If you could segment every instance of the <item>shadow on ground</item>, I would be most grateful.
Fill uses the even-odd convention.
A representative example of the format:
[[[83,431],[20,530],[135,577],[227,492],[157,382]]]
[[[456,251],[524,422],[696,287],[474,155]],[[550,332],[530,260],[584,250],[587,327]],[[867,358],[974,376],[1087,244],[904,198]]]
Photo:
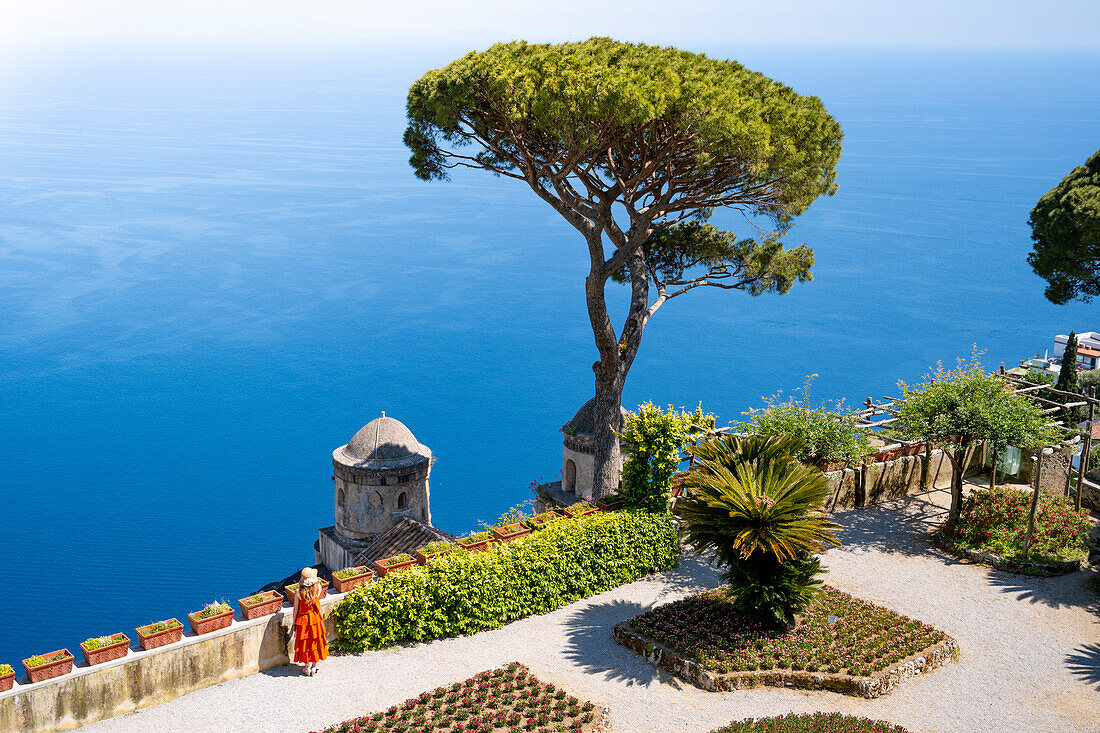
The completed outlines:
[[[1094,686],[1100,691],[1100,643],[1083,645],[1066,656],[1065,662],[1067,666],[1074,675],[1082,679],[1087,685]]]
[[[999,571],[991,571],[988,582],[1003,593],[1012,595],[1018,600],[1047,606],[1056,609],[1067,607],[1079,607],[1100,615],[1100,594],[1096,589],[1100,584],[1100,577],[1095,570],[1085,570],[1071,573],[1067,575],[1047,578],[1030,576]]]
[[[584,605],[565,621],[567,640],[564,655],[585,673],[600,675],[606,680],[624,682],[628,685],[647,686],[656,682],[662,682],[680,688],[681,684],[671,676],[660,672],[644,659],[618,644],[612,636],[612,627],[654,607],[684,595],[715,587],[720,584],[719,573],[706,559],[689,553],[683,557],[679,568],[654,578],[665,587],[664,596],[651,605],[627,600],[617,600]]]
[[[946,520],[948,511],[943,504],[949,502],[949,492],[943,488],[906,496],[884,505],[876,505],[860,509],[840,510],[833,517],[841,528],[837,535],[843,547],[867,549],[887,553],[941,558],[947,564],[955,564],[957,560],[936,548],[931,541],[931,533]]]

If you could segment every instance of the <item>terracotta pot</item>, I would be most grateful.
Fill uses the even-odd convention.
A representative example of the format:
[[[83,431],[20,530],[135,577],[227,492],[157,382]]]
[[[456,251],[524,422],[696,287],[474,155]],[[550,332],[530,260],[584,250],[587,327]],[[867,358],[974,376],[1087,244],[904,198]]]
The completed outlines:
[[[295,583],[284,587],[286,594],[286,601],[291,604],[293,603],[293,598],[297,591],[299,584]],[[320,580],[321,586],[321,592],[319,598],[323,598],[327,597],[329,584],[324,580]]]
[[[451,553],[457,550],[458,546],[452,546],[436,552],[426,554],[422,550],[423,548],[419,549],[414,552],[418,564],[425,565],[431,560]]]
[[[140,628],[135,629],[138,637],[140,646],[147,651],[153,649],[182,640],[182,635],[183,627],[179,624],[177,619],[173,618],[168,622],[176,622],[177,625],[161,631],[144,634]]]
[[[565,507],[561,510],[568,516],[572,518],[583,516],[597,512],[599,509],[594,505],[578,503]]]
[[[105,646],[92,650],[88,650],[82,641],[81,646],[82,652],[85,662],[90,666],[121,658],[125,656],[129,650],[130,639],[123,634],[123,639]]]
[[[848,461],[828,461],[820,460],[813,464],[823,472],[832,472],[846,469],[848,465]]]
[[[272,614],[279,610],[284,600],[283,596],[274,591],[267,591],[263,593],[266,598],[255,603],[251,602],[249,598],[239,599],[239,604],[242,614],[246,620],[250,620]]]
[[[476,552],[485,551],[493,541],[493,538],[491,537],[476,542],[466,543],[461,539],[457,540],[457,543],[469,552]]]
[[[513,524],[502,527],[493,527],[491,530],[493,536],[497,541],[508,542],[530,534],[532,529],[521,522],[518,522]]]
[[[603,511],[612,511],[620,509],[624,504],[624,499],[616,496],[609,496],[594,500],[597,507]]]
[[[374,577],[374,572],[362,565],[358,574],[345,578],[340,578],[333,574],[333,581],[337,593],[345,593],[350,591],[371,581]]]
[[[15,674],[14,670],[11,672],[6,674],[0,675],[0,692],[10,691],[14,687]]]
[[[189,613],[188,616],[192,631],[197,635],[205,634],[228,627],[232,623],[234,612],[231,608],[229,610],[206,618],[197,620],[195,616],[198,612]]]
[[[34,683],[58,677],[68,673],[72,670],[74,658],[67,649],[61,649],[44,656],[48,656],[62,652],[65,654],[64,658],[46,663],[33,668],[27,666],[27,659],[23,660],[23,665],[30,682]]]
[[[389,574],[408,568],[417,563],[415,557],[405,561],[391,563],[387,565],[386,563],[394,558],[385,558],[375,562],[375,570],[379,577],[384,577]]]
[[[677,498],[681,496],[683,492],[683,486],[674,486],[671,491],[671,498]]]
[[[551,510],[526,520],[526,524],[533,529],[540,529],[555,521],[562,519],[563,515]]]

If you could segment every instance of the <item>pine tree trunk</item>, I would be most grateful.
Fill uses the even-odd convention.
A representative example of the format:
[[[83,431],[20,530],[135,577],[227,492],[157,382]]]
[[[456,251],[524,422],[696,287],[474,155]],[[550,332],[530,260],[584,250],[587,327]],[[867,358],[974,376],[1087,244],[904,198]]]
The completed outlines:
[[[605,376],[601,373],[598,362],[594,367],[596,372],[595,389],[595,424],[594,428],[595,458],[593,492],[596,499],[615,491],[619,486],[622,463],[619,435],[624,429],[621,411],[621,400],[625,376],[613,375]]]

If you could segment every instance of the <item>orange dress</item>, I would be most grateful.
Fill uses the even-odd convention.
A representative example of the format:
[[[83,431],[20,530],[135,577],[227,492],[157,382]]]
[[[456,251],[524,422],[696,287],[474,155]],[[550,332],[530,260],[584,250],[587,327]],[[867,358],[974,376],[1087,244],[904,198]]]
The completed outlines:
[[[318,601],[306,602],[299,593],[297,614],[294,621],[294,658],[296,662],[308,664],[318,662],[327,658],[328,654],[326,632]]]

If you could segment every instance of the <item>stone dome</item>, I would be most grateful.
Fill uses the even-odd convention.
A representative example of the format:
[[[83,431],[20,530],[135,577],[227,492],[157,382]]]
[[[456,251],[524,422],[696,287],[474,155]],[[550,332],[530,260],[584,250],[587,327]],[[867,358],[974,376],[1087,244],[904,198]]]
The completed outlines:
[[[567,430],[572,430],[578,435],[582,435],[586,437],[593,437],[595,432],[595,397],[583,404],[574,416],[564,427]],[[620,406],[620,412],[624,419],[630,413]]]
[[[334,458],[347,465],[365,468],[396,468],[412,466],[431,459],[431,452],[429,448],[419,443],[410,430],[402,422],[384,415],[370,422],[358,431],[347,444],[334,451]]]

